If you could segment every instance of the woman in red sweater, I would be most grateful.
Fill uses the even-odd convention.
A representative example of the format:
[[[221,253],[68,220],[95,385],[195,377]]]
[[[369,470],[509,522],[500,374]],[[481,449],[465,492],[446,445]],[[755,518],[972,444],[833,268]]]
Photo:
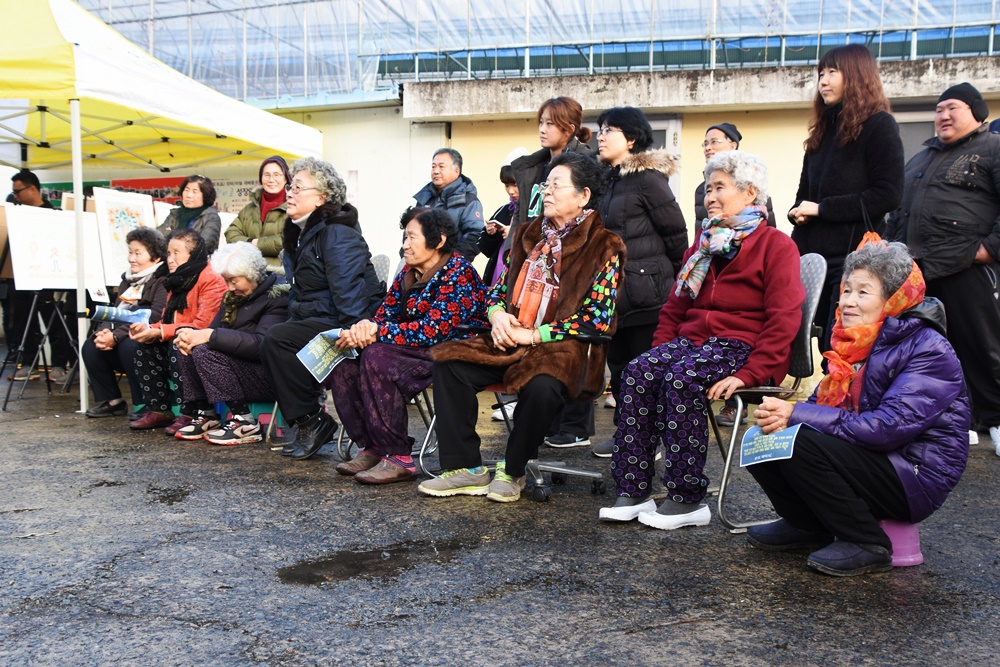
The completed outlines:
[[[708,443],[708,400],[728,399],[739,387],[782,381],[787,371],[791,345],[800,325],[804,289],[800,280],[797,247],[785,234],[767,226],[767,168],[761,159],[740,150],[713,155],[705,167],[706,191],[704,202],[708,215],[701,234],[687,251],[674,291],[661,310],[652,349],[632,360],[622,373],[620,412],[613,454],[612,470],[619,498],[613,507],[600,509],[600,519],[615,521],[638,520],[655,528],[672,529],[689,525],[707,525],[711,513],[704,502],[708,481],[703,472]],[[651,497],[655,450],[661,440],[666,447],[664,481],[668,497],[658,509]]]

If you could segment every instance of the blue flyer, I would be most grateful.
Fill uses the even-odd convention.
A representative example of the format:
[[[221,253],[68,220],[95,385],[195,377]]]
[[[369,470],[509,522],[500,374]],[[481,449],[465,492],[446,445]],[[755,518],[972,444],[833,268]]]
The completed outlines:
[[[336,328],[322,332],[314,337],[310,342],[297,353],[297,357],[318,382],[322,383],[332,371],[334,367],[346,358],[357,358],[358,354],[355,349],[339,350],[335,347],[335,343],[339,339],[342,329]]]
[[[144,309],[130,310],[121,308],[96,305],[94,314],[91,319],[94,321],[105,321],[128,324],[137,323],[144,323],[148,325],[151,313],[151,309]]]
[[[740,453],[740,468],[762,462],[792,458],[795,438],[803,424],[796,425],[770,434],[765,434],[760,427],[752,427],[747,430],[742,439]]]

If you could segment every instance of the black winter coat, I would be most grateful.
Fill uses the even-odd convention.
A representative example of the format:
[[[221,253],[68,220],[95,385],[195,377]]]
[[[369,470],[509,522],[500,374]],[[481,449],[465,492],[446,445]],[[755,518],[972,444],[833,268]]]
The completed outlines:
[[[139,301],[133,304],[128,304],[117,301],[113,306],[131,311],[143,309],[151,309],[150,320],[151,324],[159,322],[167,301],[168,292],[164,284],[164,280],[169,273],[165,261],[161,266],[145,284]],[[112,331],[116,341],[120,341],[129,336],[129,324],[121,324],[109,322],[100,322],[95,325],[93,334],[103,330],[108,329]],[[123,274],[121,283],[117,293],[119,297],[130,288],[131,284]]]
[[[309,215],[303,230],[287,218],[283,231],[284,266],[286,278],[291,285],[288,310],[290,321],[317,318],[324,320],[330,328],[348,327],[363,319],[371,319],[386,294],[386,284],[377,277],[368,247],[360,228],[357,209],[347,203],[341,205],[326,202]]]
[[[890,217],[886,233],[888,240],[905,242],[920,266],[927,280],[950,275],[971,267],[979,247],[983,245],[994,259],[1000,259],[1000,136],[987,132],[987,125],[982,125],[966,137],[946,146],[936,136],[924,143],[927,148],[912,158],[906,165],[906,183],[901,208]]]
[[[708,216],[707,210],[704,205],[705,192],[706,182],[704,181],[696,188],[695,197],[695,218],[693,228],[692,245],[702,232],[702,223]],[[776,227],[776,220],[773,208],[772,199],[768,197],[766,203],[766,207],[768,214],[766,226],[772,227]]]
[[[482,276],[483,282],[489,287],[498,262],[504,261],[501,251],[505,241],[502,232],[499,228],[492,236],[484,230],[480,236],[477,250],[489,258],[488,262]],[[494,220],[508,227],[513,223],[515,211],[511,211],[511,204],[505,204],[499,208],[490,216],[489,220]],[[509,237],[512,230],[508,230],[508,239]]]
[[[231,327],[227,327],[221,323],[226,309],[222,305],[209,327],[214,330],[207,345],[210,349],[249,361],[261,362],[260,346],[268,330],[271,326],[285,322],[288,318],[288,307],[287,288],[283,288],[284,278],[268,271],[247,301],[237,310],[235,324]]]
[[[899,206],[903,187],[903,149],[896,121],[888,112],[879,112],[867,119],[858,138],[841,148],[837,134],[841,104],[826,108],[823,121],[827,124],[823,139],[817,151],[805,155],[794,207],[807,200],[819,204],[819,215],[806,224],[796,225],[791,235],[801,254],[816,252],[829,259],[842,260],[857,247],[866,230],[863,207],[874,227],[881,232],[881,222],[885,215]]]
[[[683,216],[669,185],[669,178],[677,169],[675,160],[664,149],[628,155],[622,163],[610,170],[608,186],[599,204],[599,212],[606,229],[619,235],[626,246],[626,259],[616,306],[619,328],[656,323],[661,308],[668,298],[688,244],[686,226]]]

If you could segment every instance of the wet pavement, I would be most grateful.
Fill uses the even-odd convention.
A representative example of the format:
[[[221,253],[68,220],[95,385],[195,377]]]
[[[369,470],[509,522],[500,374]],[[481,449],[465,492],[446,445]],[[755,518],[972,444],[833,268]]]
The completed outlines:
[[[982,665],[998,663],[1000,520],[997,483],[1000,461],[986,444],[974,447],[963,481],[943,508],[920,526],[925,564],[861,578],[841,579],[816,574],[805,568],[805,553],[771,554],[748,548],[744,536],[731,534],[714,517],[711,526],[662,532],[636,524],[606,525],[596,520],[598,509],[613,497],[592,495],[589,481],[571,479],[555,488],[550,502],[493,503],[481,498],[430,499],[418,496],[413,483],[368,488],[334,472],[334,447],[303,463],[281,457],[264,444],[227,448],[166,438],[161,432],[129,433],[124,417],[90,421],[75,413],[76,399],[66,395],[46,396],[43,383],[34,382],[0,417],[0,657],[2,665],[746,665]],[[737,514],[766,519],[769,507],[748,476],[738,471],[732,496]],[[607,474],[609,462],[581,449],[543,451],[543,457]],[[480,396],[485,450],[497,450],[503,425],[489,422],[491,396]],[[597,409],[598,442],[611,435],[611,410]],[[713,448],[709,471],[716,480],[722,463]],[[425,432],[414,409],[413,433]]]

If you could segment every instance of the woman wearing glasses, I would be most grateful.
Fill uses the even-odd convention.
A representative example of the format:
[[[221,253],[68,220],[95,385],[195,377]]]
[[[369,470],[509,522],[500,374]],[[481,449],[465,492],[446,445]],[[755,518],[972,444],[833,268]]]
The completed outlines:
[[[603,188],[603,170],[591,157],[569,152],[555,158],[547,181],[542,184],[544,214],[516,231],[507,268],[486,300],[492,332],[464,341],[445,342],[435,348],[433,383],[442,476],[421,483],[418,491],[429,496],[481,495],[498,502],[517,502],[524,487],[527,461],[536,457],[548,425],[567,400],[589,401],[604,389],[605,347],[578,340],[581,334],[613,334],[619,267],[625,248],[619,236],[605,230],[595,206]],[[498,463],[493,481],[483,464],[476,429],[478,407],[477,392],[499,381],[519,396],[504,461]]]
[[[181,229],[191,229],[198,233],[205,242],[206,251],[209,256],[218,248],[221,231],[221,219],[215,206],[216,194],[213,183],[207,176],[193,175],[184,179],[180,185],[178,193],[180,199],[179,206],[171,210],[164,222],[158,229],[165,236],[169,236],[170,232]]]
[[[617,405],[620,396],[621,372],[629,361],[651,348],[660,309],[667,299],[687,246],[687,234],[682,213],[669,184],[669,177],[676,172],[677,164],[666,150],[650,150],[653,144],[652,128],[641,110],[631,107],[615,107],[599,115],[598,146],[602,163],[610,166],[607,189],[601,200],[599,211],[605,228],[620,235],[626,245],[628,260],[624,268],[626,277],[616,307],[618,326],[608,350],[611,389]],[[614,441],[609,440],[591,450],[598,457],[611,457]]]
[[[362,235],[357,209],[346,202],[346,185],[332,165],[314,158],[305,158],[293,163],[291,183],[287,184],[287,217],[283,229],[284,271],[291,286],[288,307],[289,321],[269,328],[262,345],[262,361],[276,391],[279,405],[286,420],[298,426],[298,437],[282,450],[282,454],[304,460],[316,453],[336,432],[337,424],[316,401],[325,391],[295,356],[317,333],[336,328],[349,328],[359,321],[372,318],[386,292],[384,283],[377,278],[367,243]]]
[[[282,229],[286,215],[286,186],[290,179],[288,167],[284,159],[279,156],[272,156],[263,161],[259,170],[259,180],[261,187],[255,189],[251,196],[251,200],[239,213],[236,220],[227,228],[225,234],[227,243],[248,242],[260,250],[268,266],[268,271],[284,274],[279,255],[282,248]]]

